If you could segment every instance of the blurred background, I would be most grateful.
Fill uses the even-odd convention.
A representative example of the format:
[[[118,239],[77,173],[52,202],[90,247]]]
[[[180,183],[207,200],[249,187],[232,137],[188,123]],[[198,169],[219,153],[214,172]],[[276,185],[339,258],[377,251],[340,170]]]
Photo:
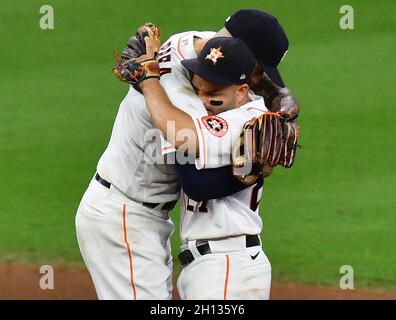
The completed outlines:
[[[339,287],[341,265],[349,265],[354,268],[356,289],[396,291],[396,217],[395,115],[396,99],[396,33],[395,2],[391,0],[363,1],[312,0],[208,1],[177,0],[170,2],[154,0],[150,1],[60,0],[40,1],[0,0],[0,69],[0,264],[17,266],[58,265],[67,268],[84,268],[75,236],[74,219],[78,204],[95,170],[97,162],[108,142],[119,104],[127,92],[127,86],[119,83],[111,73],[114,49],[122,49],[130,35],[147,20],[161,25],[163,41],[172,34],[190,30],[219,30],[229,15],[241,8],[256,8],[265,10],[276,16],[287,32],[290,43],[289,52],[280,67],[284,80],[301,104],[300,122],[302,130],[296,163],[291,170],[277,169],[267,181],[260,209],[264,224],[262,236],[264,249],[272,263],[274,283],[310,284]],[[39,27],[40,7],[46,3],[54,8],[54,30],[43,30]],[[342,30],[339,25],[341,17],[340,6],[350,4],[354,10],[354,30]],[[177,231],[173,238],[173,253],[177,257],[179,241]],[[172,213],[173,221],[178,222],[178,208]],[[175,276],[181,270],[176,259]]]

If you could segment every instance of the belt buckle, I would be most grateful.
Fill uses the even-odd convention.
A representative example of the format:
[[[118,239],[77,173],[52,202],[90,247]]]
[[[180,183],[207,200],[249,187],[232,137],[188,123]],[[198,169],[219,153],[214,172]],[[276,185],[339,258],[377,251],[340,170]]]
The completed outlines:
[[[185,250],[181,252],[180,252],[178,256],[180,262],[184,267],[193,261],[194,261],[194,258],[190,250]]]

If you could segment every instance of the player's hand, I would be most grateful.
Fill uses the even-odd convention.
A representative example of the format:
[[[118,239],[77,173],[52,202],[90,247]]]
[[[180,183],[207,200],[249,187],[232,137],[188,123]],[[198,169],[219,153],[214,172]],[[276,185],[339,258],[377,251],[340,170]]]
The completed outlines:
[[[145,27],[146,29],[147,34],[144,38],[145,46],[145,51],[146,53],[140,56],[135,60],[139,62],[151,59],[156,59],[157,56],[161,46],[160,35],[160,28],[159,26],[158,26],[151,27]]]
[[[160,34],[160,26],[156,26],[153,28],[145,27],[147,28],[148,36],[145,37],[146,47],[146,53],[149,57],[153,57],[156,58],[160,49],[161,45]]]

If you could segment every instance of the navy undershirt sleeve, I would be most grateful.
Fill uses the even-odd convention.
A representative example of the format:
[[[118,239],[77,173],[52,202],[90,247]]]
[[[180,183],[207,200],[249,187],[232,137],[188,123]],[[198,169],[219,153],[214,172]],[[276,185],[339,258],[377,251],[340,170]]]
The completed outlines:
[[[229,196],[248,187],[233,176],[231,166],[227,166],[213,169],[209,169],[197,170],[195,164],[185,164],[183,165],[176,163],[175,168],[181,185],[185,194],[192,200],[199,202],[212,199],[216,199]]]

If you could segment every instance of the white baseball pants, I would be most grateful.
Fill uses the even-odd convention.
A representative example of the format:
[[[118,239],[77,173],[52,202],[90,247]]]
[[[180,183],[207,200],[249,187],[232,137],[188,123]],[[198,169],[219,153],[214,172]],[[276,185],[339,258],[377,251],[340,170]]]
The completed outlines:
[[[254,300],[269,300],[271,281],[271,265],[261,246],[257,246],[246,248],[244,235],[243,237],[232,238],[221,240],[209,241],[209,245],[212,253],[201,256],[198,250],[194,249],[194,242],[189,242],[188,247],[196,260],[184,267],[178,279],[177,285],[181,299],[186,300],[241,300],[245,299]]]
[[[166,213],[157,212],[127,198],[112,186],[108,189],[93,179],[83,197],[78,208],[75,222],[78,242],[84,261],[90,273],[99,299],[129,299],[133,300],[172,299],[172,260],[170,244],[170,238],[175,226]]]

